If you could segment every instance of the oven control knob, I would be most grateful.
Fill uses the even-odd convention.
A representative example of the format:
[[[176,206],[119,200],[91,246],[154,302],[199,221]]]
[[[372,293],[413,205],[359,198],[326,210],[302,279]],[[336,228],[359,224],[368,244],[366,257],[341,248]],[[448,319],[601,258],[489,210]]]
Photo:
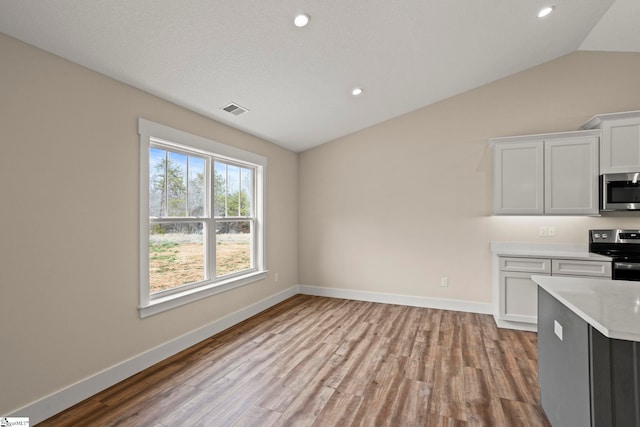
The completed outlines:
[[[598,239],[602,236],[598,233],[595,233],[594,236],[595,239]]]
[[[605,240],[608,236],[608,234],[604,233],[602,235],[603,240],[604,238]]]

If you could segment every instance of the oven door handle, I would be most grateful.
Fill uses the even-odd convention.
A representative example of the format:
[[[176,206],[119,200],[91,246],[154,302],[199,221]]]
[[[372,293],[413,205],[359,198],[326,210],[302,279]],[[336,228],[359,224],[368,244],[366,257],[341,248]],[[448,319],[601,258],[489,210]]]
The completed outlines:
[[[618,262],[614,262],[614,269],[632,270],[636,271],[640,271],[640,263],[634,263]]]

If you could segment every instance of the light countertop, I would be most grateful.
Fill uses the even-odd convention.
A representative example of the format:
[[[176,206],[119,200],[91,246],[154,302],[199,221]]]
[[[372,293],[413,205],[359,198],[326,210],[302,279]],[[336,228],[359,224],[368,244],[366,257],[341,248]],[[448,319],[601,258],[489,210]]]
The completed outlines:
[[[624,281],[605,279],[533,275],[532,280],[584,320],[608,338],[619,339],[640,342],[640,282]]]
[[[551,244],[523,243],[497,242],[491,242],[491,252],[498,256],[511,257],[526,257],[549,258],[572,259],[581,260],[604,261],[611,261],[611,257],[590,253],[588,244],[563,244],[565,243]]]

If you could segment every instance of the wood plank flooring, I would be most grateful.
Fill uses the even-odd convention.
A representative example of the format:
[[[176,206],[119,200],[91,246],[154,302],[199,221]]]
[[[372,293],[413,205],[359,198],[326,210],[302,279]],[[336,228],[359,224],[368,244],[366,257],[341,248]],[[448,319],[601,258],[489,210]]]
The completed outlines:
[[[159,427],[192,426],[550,426],[539,405],[535,333],[497,329],[492,316],[422,308],[298,295],[248,320],[202,342],[122,382],[43,422],[40,426],[144,426]]]

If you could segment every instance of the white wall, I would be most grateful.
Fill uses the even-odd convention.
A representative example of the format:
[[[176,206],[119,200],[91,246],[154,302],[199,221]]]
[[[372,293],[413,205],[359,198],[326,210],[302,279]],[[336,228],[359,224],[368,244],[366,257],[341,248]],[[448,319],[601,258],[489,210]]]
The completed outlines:
[[[0,222],[3,226],[0,239],[0,416],[146,351],[188,333],[297,284],[297,154],[231,128],[0,34]],[[138,199],[139,159],[138,116],[268,157],[267,182],[267,260],[270,271],[280,273],[276,284],[272,273],[266,280],[141,320],[138,315]]]
[[[599,218],[569,217],[491,217],[492,177],[492,159],[488,139],[492,137],[575,130],[593,114],[640,109],[640,54],[577,52],[304,152],[300,155],[299,219],[300,281],[306,285],[359,291],[376,292],[491,304],[491,265],[490,242],[587,243],[587,229],[601,227],[640,227],[640,214],[624,214]],[[553,238],[538,238],[538,225],[555,225],[557,236]],[[449,277],[449,287],[440,287],[441,276]]]

